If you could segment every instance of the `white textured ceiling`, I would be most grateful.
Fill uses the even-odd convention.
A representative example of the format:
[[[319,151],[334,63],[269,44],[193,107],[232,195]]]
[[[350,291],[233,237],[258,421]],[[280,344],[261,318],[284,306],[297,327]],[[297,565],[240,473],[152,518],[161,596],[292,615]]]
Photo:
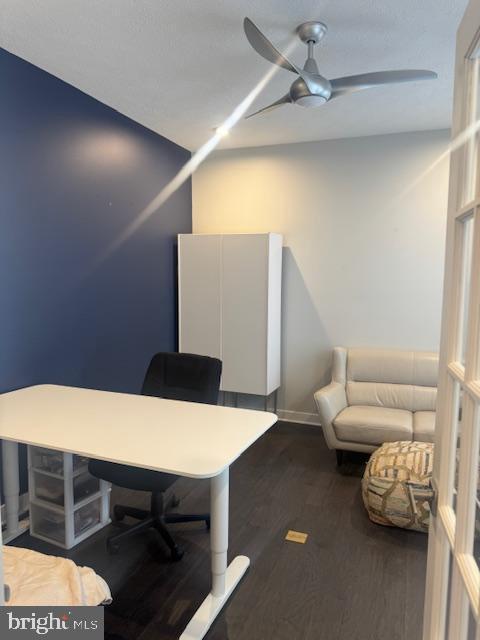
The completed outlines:
[[[221,144],[225,147],[264,145],[449,127],[451,114],[455,33],[468,0],[73,0],[0,0],[0,46],[46,70],[133,119],[189,149],[197,149],[269,69],[270,64],[254,52],[243,35],[242,20],[247,14],[280,49],[288,44],[298,23],[315,18],[327,23],[330,31],[316,50],[321,73],[329,78],[383,69],[424,68],[438,71],[438,81],[377,88],[338,99],[314,110],[291,105],[240,123]],[[285,94],[294,76],[281,68],[253,105],[257,109]],[[303,65],[305,47],[301,42],[290,58]]]

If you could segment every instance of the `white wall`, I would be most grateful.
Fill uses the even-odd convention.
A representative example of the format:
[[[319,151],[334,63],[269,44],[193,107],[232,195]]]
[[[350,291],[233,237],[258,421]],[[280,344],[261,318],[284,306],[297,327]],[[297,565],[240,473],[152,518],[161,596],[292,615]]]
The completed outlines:
[[[448,180],[448,161],[446,157],[437,162],[448,146],[449,134],[446,130],[359,138],[217,152],[202,165],[193,178],[193,232],[257,232],[274,231],[284,234],[283,380],[279,406],[284,410],[309,414],[301,416],[287,413],[283,416],[315,420],[312,392],[328,381],[332,345],[383,346],[436,350],[439,344],[440,318]]]

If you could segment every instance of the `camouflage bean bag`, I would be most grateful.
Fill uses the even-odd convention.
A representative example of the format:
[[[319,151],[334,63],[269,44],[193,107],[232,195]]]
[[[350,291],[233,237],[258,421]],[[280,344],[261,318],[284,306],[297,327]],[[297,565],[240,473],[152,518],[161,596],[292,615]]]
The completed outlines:
[[[362,480],[362,490],[363,500],[370,519],[376,523],[388,526],[395,526],[424,532],[428,532],[430,508],[433,497],[431,483],[434,443],[401,441],[399,442],[385,443],[371,455]]]

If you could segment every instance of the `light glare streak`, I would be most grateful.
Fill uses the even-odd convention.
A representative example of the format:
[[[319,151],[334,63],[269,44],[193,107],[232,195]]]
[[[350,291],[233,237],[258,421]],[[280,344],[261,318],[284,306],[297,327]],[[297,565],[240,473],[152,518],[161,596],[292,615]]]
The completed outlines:
[[[113,241],[101,255],[97,257],[92,266],[91,271],[95,269],[123,245],[153,214],[159,210],[162,206],[189,178],[225,136],[239,121],[245,114],[249,108],[280,68],[272,64],[269,70],[241,102],[235,108],[222,124],[217,127],[212,137],[193,154],[191,158],[179,171],[174,177],[159,193],[132,221]],[[292,40],[286,51],[287,55],[293,50],[296,41]]]
[[[400,200],[407,196],[418,185],[439,165],[451,155],[451,154],[459,149],[475,136],[480,129],[480,119],[474,122],[457,135],[449,144],[444,152],[443,152],[397,196],[396,201]]]

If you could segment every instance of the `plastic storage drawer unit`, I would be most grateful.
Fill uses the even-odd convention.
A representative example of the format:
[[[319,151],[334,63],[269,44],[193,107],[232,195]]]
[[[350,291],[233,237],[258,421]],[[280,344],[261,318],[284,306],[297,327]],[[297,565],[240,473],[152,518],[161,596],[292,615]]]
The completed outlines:
[[[88,471],[88,462],[86,458],[69,453],[59,452],[30,445],[28,453],[29,467],[30,527],[31,535],[63,548],[71,548],[109,523],[109,506],[110,484],[94,477]]]

